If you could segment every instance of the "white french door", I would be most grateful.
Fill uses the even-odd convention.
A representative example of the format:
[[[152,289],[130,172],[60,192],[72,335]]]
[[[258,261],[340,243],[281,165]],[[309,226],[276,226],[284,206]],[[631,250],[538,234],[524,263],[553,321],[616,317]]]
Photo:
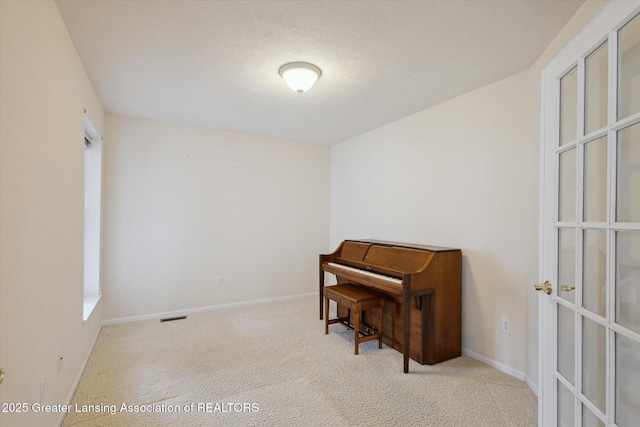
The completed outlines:
[[[543,426],[640,426],[640,1],[612,1],[548,66],[543,73],[544,138],[543,277],[547,286],[539,285],[540,295],[540,333],[541,363],[539,424]]]

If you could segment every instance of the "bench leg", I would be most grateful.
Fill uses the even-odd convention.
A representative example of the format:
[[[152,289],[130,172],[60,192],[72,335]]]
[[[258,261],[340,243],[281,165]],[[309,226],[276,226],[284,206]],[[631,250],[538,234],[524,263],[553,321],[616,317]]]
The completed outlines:
[[[359,348],[359,335],[360,323],[361,311],[360,307],[356,307],[354,311],[354,333],[355,349],[354,354],[358,356]]]
[[[324,298],[324,306],[325,330],[325,334],[328,334],[329,318],[329,298],[325,297]]]
[[[378,333],[379,349],[383,348],[382,347],[383,322],[385,301],[383,297],[380,298],[379,309],[379,316],[378,329]]]

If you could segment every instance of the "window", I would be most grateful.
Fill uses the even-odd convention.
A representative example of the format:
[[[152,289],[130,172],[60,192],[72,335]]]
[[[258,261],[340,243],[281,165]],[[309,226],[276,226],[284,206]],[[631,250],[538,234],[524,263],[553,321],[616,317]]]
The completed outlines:
[[[102,138],[85,114],[84,121],[85,125],[84,178],[84,296],[83,321],[87,321],[91,313],[97,304],[101,296],[100,285],[101,231],[101,172]]]

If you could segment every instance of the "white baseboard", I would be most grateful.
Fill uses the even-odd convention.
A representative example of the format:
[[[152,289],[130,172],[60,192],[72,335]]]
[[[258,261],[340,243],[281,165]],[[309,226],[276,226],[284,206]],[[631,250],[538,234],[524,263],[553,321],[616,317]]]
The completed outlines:
[[[463,354],[484,363],[516,378],[522,381],[526,381],[526,375],[522,372],[514,369],[510,367],[498,362],[481,355],[463,347],[462,350],[462,354]]]
[[[525,382],[538,399],[539,398],[537,386],[532,383],[530,377],[526,376],[525,381]]]
[[[100,333],[103,327],[98,327],[95,336],[91,345],[87,353],[79,371],[75,379],[65,403],[66,406],[70,405],[86,368],[98,339]],[[57,427],[61,427],[64,421],[66,414],[65,412],[61,412],[61,414],[57,423]]]
[[[503,364],[488,358],[472,351],[466,348],[462,348],[462,354],[482,362],[500,371],[510,375],[522,381],[524,381],[534,394],[539,398],[537,386],[534,385],[529,377],[522,372],[514,369]]]
[[[300,294],[289,296],[271,298],[233,303],[202,307],[173,311],[121,318],[103,320],[102,325],[103,326],[140,321],[182,316],[192,314],[222,309],[247,306],[272,302],[290,300],[309,296],[313,295],[318,296],[317,292]]]

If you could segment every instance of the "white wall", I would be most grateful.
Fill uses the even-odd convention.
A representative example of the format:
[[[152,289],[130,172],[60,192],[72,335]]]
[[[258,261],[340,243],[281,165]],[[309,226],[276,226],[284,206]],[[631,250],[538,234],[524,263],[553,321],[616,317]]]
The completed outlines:
[[[463,252],[463,347],[465,352],[529,382],[533,389],[537,389],[537,297],[531,286],[539,280],[538,248],[540,157],[540,71],[602,8],[606,2],[586,2],[531,68],[526,71],[334,146],[331,151],[331,211],[330,242],[333,247],[346,238],[373,238],[461,248]],[[511,319],[511,336],[500,332],[501,318]]]
[[[0,6],[0,333],[0,367],[7,369],[5,379],[0,386],[0,402],[25,402],[29,404],[40,402],[40,382],[44,381],[44,404],[64,404],[69,400],[100,327],[102,316],[100,303],[88,323],[83,326],[83,302],[84,128],[83,111],[84,107],[99,132],[103,129],[103,111],[54,3],[50,1],[13,2],[1,1]],[[60,414],[35,414],[30,411],[26,414],[0,413],[0,426],[39,426],[54,425],[61,420]],[[63,356],[62,369],[58,373],[58,354]]]
[[[463,347],[522,373],[525,368],[525,291],[524,286],[537,271],[537,145],[528,143],[525,131],[527,124],[526,100],[523,96],[527,74],[521,73],[509,78],[335,146],[332,150],[331,244],[352,237],[364,237],[460,248],[463,252]],[[501,318],[511,319],[512,335],[499,334]]]
[[[103,256],[105,315],[106,319],[119,319],[223,304],[316,292],[318,254],[328,249],[329,193],[329,147],[304,144],[269,138],[125,117],[107,114],[106,131],[108,142],[104,147],[104,251]],[[216,286],[217,276],[224,276],[224,286]]]

